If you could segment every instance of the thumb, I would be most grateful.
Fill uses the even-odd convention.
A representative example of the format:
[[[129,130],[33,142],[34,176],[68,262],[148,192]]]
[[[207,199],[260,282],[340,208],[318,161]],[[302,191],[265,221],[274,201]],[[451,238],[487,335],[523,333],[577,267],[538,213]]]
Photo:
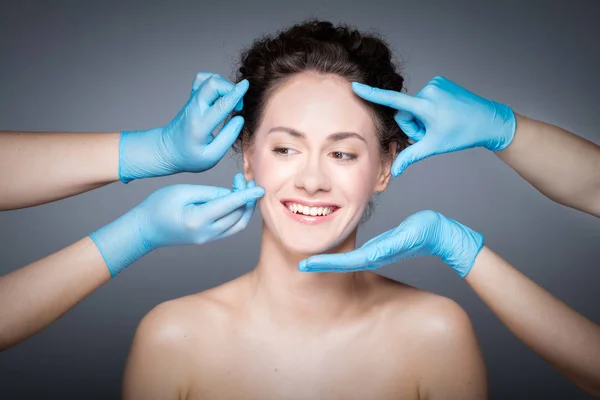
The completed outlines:
[[[397,176],[404,172],[405,169],[412,164],[422,160],[435,154],[435,146],[431,141],[425,138],[409,146],[398,154],[394,162],[391,170],[393,175]]]
[[[395,114],[394,119],[398,125],[406,135],[412,140],[416,142],[420,141],[424,137],[425,133],[425,129],[421,121],[406,111],[400,110]]]
[[[232,185],[232,191],[235,192],[245,189],[246,189],[248,182],[246,182],[244,175],[241,173],[237,173],[234,177]]]
[[[198,72],[192,84],[192,93],[197,90],[204,81],[213,75],[214,75],[214,73],[208,72]]]

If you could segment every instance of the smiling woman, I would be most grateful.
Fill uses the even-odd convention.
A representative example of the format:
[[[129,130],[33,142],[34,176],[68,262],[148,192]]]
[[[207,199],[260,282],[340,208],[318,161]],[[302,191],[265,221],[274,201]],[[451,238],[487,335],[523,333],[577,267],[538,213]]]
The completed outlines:
[[[352,80],[400,92],[404,81],[391,60],[391,52],[383,40],[348,28],[311,20],[271,37],[261,38],[243,53],[238,78],[250,80],[242,114],[246,121],[239,147],[243,153],[245,177],[265,189],[266,194],[259,202],[263,225],[260,259],[253,271],[211,290],[160,304],[146,316],[138,328],[127,366],[124,389],[125,398],[155,399],[200,398],[320,399],[324,398],[365,399],[431,398],[460,399],[486,398],[487,389],[485,368],[470,321],[461,308],[452,301],[366,271],[342,274],[298,272],[298,262],[314,254],[347,252],[355,248],[358,225],[373,195],[386,189],[393,157],[408,141],[394,121],[394,110],[364,102],[351,91]]]

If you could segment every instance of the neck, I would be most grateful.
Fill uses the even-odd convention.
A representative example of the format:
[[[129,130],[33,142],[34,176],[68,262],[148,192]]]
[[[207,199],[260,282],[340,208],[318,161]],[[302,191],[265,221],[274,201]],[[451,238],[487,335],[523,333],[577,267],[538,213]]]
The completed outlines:
[[[303,272],[298,271],[297,266],[300,261],[313,255],[296,253],[285,248],[281,242],[263,225],[261,250],[258,266],[249,274],[255,299],[264,303],[271,319],[275,318],[284,323],[300,321],[304,324],[308,322],[321,323],[339,321],[356,309],[357,300],[364,285],[364,274],[359,272],[343,273],[325,273]],[[356,241],[356,230],[343,242],[326,253],[339,253],[354,250]]]

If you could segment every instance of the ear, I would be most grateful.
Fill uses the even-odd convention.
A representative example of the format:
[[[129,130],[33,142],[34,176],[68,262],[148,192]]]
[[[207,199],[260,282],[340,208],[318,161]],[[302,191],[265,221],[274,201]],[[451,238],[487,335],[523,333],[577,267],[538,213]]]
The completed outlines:
[[[244,176],[247,182],[254,179],[253,172],[251,156],[252,156],[252,152],[250,146],[243,146],[242,150],[243,166],[244,172]]]
[[[376,192],[382,192],[386,189],[388,184],[391,177],[391,168],[394,160],[397,155],[396,153],[397,147],[397,142],[391,142],[389,149],[389,156],[382,160],[382,168],[379,176],[377,182],[375,189]]]

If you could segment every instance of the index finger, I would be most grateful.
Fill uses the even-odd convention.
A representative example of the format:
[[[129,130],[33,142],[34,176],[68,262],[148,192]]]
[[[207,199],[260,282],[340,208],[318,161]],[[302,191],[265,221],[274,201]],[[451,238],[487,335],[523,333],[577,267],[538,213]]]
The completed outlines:
[[[264,195],[264,189],[260,187],[253,187],[234,192],[222,197],[216,199],[202,205],[201,212],[204,214],[208,214],[212,220],[216,220],[240,208]]]
[[[425,100],[399,92],[376,88],[353,81],[352,86],[353,91],[359,96],[364,99],[371,102],[393,108],[397,110],[401,110],[406,111],[418,117],[422,115],[422,110],[425,104]]]
[[[403,232],[397,232],[393,229],[380,235],[366,243],[360,248],[346,253],[318,255],[302,261],[299,266],[299,271],[318,272],[350,272],[375,269],[384,265],[421,255],[419,246],[414,246],[413,241],[409,240],[410,235]]]
[[[307,272],[348,272],[368,269],[372,269],[369,260],[367,248],[359,248],[346,253],[336,254],[324,254],[314,256],[300,262],[298,268],[300,271]]]

